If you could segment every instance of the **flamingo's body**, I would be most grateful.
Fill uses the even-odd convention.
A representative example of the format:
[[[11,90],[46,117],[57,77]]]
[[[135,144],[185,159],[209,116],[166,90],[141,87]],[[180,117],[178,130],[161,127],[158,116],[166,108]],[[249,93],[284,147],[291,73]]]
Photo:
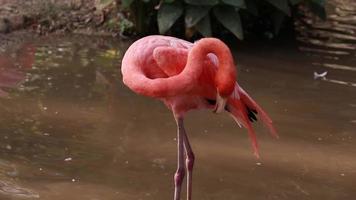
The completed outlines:
[[[256,113],[270,130],[272,134],[276,136],[271,120],[268,116],[261,108],[236,82],[236,68],[229,48],[220,40],[213,38],[208,38],[202,39],[193,44],[183,40],[166,36],[148,36],[137,41],[130,46],[125,55],[122,61],[122,68],[123,82],[131,89],[137,93],[162,100],[173,113],[177,123],[178,131],[178,167],[175,177],[175,189],[174,200],[179,200],[180,196],[181,184],[184,177],[185,167],[188,173],[187,190],[187,199],[191,200],[191,193],[192,171],[194,160],[194,155],[191,149],[183,124],[183,118],[185,113],[193,109],[211,109],[218,113],[224,110],[230,113],[237,123],[247,128],[251,139],[253,148],[256,156],[258,156],[258,148],[256,138],[251,123],[256,119]],[[183,150],[185,150],[186,162],[184,167],[184,155]]]

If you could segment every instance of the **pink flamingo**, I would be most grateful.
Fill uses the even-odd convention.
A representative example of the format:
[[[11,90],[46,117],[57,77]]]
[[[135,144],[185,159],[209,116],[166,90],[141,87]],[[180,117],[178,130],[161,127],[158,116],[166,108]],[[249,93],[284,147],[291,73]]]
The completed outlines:
[[[184,114],[193,109],[212,109],[216,114],[225,111],[229,112],[238,125],[247,128],[255,155],[259,157],[256,137],[251,122],[257,121],[256,115],[258,114],[273,136],[278,137],[269,117],[262,109],[236,82],[236,70],[232,55],[229,49],[223,42],[218,39],[212,38],[205,38],[198,41],[193,44],[183,40],[172,37],[164,36],[147,36],[133,43],[126,52],[122,61],[122,72],[124,84],[137,93],[162,100],[173,113],[177,126],[178,165],[174,178],[175,187],[174,200],[179,200],[181,188],[185,173],[187,171],[187,199],[191,200],[192,192],[192,173],[194,161],[194,155],[183,125]],[[184,165],[184,156],[186,159]]]

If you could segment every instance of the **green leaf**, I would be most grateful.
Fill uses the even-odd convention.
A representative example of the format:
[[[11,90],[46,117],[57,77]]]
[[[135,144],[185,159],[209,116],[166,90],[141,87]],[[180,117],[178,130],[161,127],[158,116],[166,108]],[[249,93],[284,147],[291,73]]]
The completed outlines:
[[[164,0],[165,3],[171,3],[175,1],[176,0]]]
[[[212,35],[210,19],[209,15],[206,15],[203,19],[198,22],[196,26],[197,30],[205,37],[211,37]]]
[[[186,8],[185,19],[185,23],[186,27],[190,28],[197,24],[202,18],[208,14],[211,7],[209,6],[200,6],[188,5]]]
[[[277,35],[278,35],[283,24],[284,20],[286,17],[285,13],[282,12],[278,10],[272,14],[272,17],[274,29],[274,33]]]
[[[248,0],[244,3],[246,3],[246,5],[248,12],[254,15],[254,16],[258,16],[259,12],[258,11],[257,2],[256,4],[255,0]]]
[[[122,4],[122,5],[124,8],[128,8],[133,2],[135,0],[121,0]]]
[[[285,13],[286,15],[290,16],[291,14],[290,8],[288,4],[288,1],[286,0],[265,0],[268,2],[278,9]]]
[[[243,38],[243,32],[241,24],[240,16],[238,10],[230,6],[219,6],[214,8],[214,13],[217,19],[224,27],[230,31],[238,38],[242,40]]]
[[[178,18],[182,15],[183,11],[183,6],[182,8],[181,4],[175,3],[163,3],[158,11],[157,18],[159,30],[160,33],[163,34],[167,31],[168,31]]]
[[[222,0],[223,3],[237,7],[242,8],[246,8],[245,0]],[[246,0],[248,1],[250,0]]]
[[[217,0],[186,0],[184,1],[188,4],[195,5],[208,5],[213,6],[218,4],[220,2]]]

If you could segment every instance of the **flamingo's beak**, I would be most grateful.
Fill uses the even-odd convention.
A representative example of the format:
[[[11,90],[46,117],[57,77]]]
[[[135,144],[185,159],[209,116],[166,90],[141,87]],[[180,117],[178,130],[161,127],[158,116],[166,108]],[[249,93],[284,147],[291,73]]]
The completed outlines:
[[[213,111],[215,113],[220,113],[225,110],[226,102],[227,102],[227,98],[221,97],[218,92],[217,94],[215,107]]]

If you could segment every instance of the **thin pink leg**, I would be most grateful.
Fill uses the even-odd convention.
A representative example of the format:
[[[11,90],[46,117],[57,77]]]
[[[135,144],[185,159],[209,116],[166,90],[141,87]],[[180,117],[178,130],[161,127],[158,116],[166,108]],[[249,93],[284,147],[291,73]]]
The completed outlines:
[[[183,119],[181,118],[176,118],[178,131],[177,132],[177,137],[178,155],[178,159],[177,170],[174,176],[175,189],[174,196],[174,200],[180,200],[181,187],[184,177],[185,173],[184,158],[184,147],[183,143],[184,139],[184,134]]]
[[[192,176],[193,168],[195,157],[190,145],[188,138],[185,131],[184,127],[182,128],[184,131],[183,138],[185,151],[186,153],[186,160],[187,178],[187,200],[191,200],[192,198]]]

